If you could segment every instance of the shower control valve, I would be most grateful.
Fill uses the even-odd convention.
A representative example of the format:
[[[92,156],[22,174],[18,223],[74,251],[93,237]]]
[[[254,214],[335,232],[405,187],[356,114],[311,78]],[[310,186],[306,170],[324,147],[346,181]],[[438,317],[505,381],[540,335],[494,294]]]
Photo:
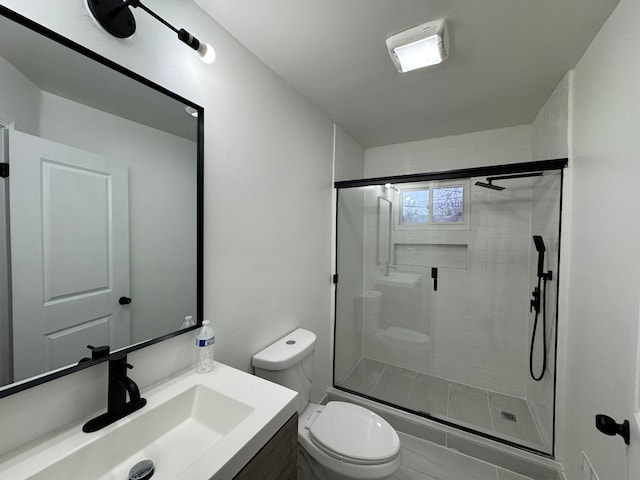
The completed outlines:
[[[538,287],[535,287],[532,293],[532,297],[533,297],[530,301],[530,311],[531,313],[534,309],[538,313],[540,306],[540,292]]]

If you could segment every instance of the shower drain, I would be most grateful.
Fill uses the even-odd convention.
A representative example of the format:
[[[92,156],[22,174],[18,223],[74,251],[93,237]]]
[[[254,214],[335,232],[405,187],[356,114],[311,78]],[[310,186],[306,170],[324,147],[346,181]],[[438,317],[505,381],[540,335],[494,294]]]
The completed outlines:
[[[517,416],[513,413],[505,411],[500,411],[500,412],[502,419],[512,422],[517,423]]]

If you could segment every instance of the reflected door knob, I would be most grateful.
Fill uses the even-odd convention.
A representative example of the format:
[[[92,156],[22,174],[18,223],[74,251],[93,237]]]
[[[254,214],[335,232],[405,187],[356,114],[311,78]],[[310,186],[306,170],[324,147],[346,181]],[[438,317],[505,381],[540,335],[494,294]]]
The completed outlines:
[[[596,427],[600,432],[610,436],[621,435],[627,445],[629,445],[630,439],[630,425],[628,420],[624,420],[620,425],[614,419],[604,414],[598,414],[595,418]]]
[[[119,301],[118,301],[120,305],[127,305],[131,303],[132,301],[132,299],[128,297],[123,296],[119,298]]]

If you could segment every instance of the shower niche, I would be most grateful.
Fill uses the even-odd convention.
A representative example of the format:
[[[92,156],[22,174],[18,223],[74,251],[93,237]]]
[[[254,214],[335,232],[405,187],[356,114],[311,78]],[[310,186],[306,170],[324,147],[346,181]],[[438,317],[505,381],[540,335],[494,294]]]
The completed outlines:
[[[549,457],[554,456],[554,412],[557,305],[562,173],[567,160],[553,160],[416,175],[337,182],[337,283],[334,353],[334,387],[461,430]]]

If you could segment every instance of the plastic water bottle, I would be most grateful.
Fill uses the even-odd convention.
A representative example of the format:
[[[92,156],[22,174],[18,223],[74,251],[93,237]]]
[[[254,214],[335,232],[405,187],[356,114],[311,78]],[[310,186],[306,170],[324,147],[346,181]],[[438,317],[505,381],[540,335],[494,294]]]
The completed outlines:
[[[207,373],[214,369],[214,355],[215,333],[208,320],[204,320],[196,338],[196,344],[198,352],[197,364],[196,365],[196,373]]]
[[[197,325],[195,324],[197,323],[193,320],[193,316],[189,315],[190,316],[185,316],[184,321],[181,326],[181,330],[182,329]]]

